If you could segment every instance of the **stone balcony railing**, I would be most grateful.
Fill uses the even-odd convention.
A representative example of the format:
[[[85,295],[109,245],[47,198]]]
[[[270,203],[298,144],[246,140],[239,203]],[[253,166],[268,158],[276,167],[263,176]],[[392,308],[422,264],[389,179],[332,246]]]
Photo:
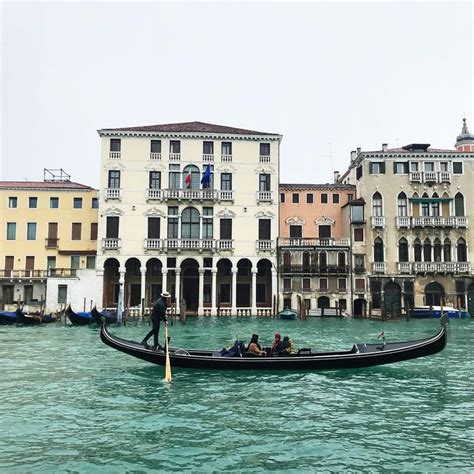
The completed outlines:
[[[121,239],[119,238],[103,238],[102,241],[102,246],[103,250],[118,250],[121,246]]]
[[[234,199],[235,191],[231,190],[200,189],[165,189],[160,191],[160,197],[155,198],[153,199],[168,200],[198,200],[202,201],[206,200],[217,201],[233,201]]]
[[[413,273],[470,273],[470,262],[413,262]]]
[[[339,238],[278,238],[278,246],[281,247],[349,247],[350,245],[349,239]]]
[[[119,151],[109,151],[109,159],[121,159],[121,152]]]
[[[120,200],[122,196],[122,189],[120,188],[105,188],[105,192],[104,197],[105,200],[114,199],[118,199]]]
[[[260,163],[270,163],[271,161],[271,156],[269,155],[260,155],[260,160],[259,158]]]
[[[446,171],[438,171],[440,172],[432,171],[411,171],[410,174],[410,182],[427,183],[450,183],[452,179],[451,173]]]
[[[464,228],[468,228],[468,217],[464,216],[412,216],[396,216],[396,228],[403,228],[426,227],[441,227]]]
[[[256,250],[259,251],[274,251],[275,249],[274,241],[272,240],[257,240],[256,243]]]
[[[146,199],[149,200],[163,200],[163,190],[161,189],[152,188],[146,190]]]
[[[385,217],[383,216],[372,216],[372,228],[384,228],[385,226]]]
[[[384,262],[373,262],[373,272],[376,273],[380,273],[385,274],[386,270],[386,263]]]
[[[225,155],[221,155],[221,162],[230,162],[234,161],[232,159],[232,155],[227,155],[223,154]]]
[[[256,196],[257,202],[273,202],[273,191],[257,191]]]
[[[205,163],[213,163],[214,161],[214,154],[203,154],[202,157],[202,161]]]
[[[161,154],[161,152],[150,152],[150,160],[160,160],[162,159]]]
[[[148,238],[144,240],[144,249],[147,250],[161,250],[163,247],[163,240],[158,238]]]
[[[149,238],[144,240],[144,246],[145,250],[172,251],[185,251],[189,250],[194,251],[209,251],[216,252],[234,250],[234,239],[153,239]]]
[[[180,161],[181,157],[181,154],[179,153],[169,153],[169,161]]]

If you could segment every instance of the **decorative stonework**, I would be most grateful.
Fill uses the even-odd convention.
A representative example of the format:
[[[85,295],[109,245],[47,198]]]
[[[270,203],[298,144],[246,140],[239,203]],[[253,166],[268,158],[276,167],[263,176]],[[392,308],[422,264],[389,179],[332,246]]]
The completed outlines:
[[[124,214],[123,210],[114,206],[106,209],[105,210],[103,214],[106,216],[123,216]]]
[[[306,222],[303,218],[296,216],[288,218],[285,221],[286,224],[291,225],[302,225],[306,224]]]
[[[275,173],[275,168],[272,166],[268,164],[264,164],[264,165],[257,166],[257,167],[255,170],[256,173],[266,173],[270,174]]]
[[[236,217],[236,213],[226,208],[217,213],[216,216],[216,217],[223,218],[234,218]]]
[[[314,221],[316,225],[334,225],[335,221],[335,220],[329,217],[322,215],[324,216],[322,216]]]
[[[162,211],[156,207],[153,207],[153,208],[146,210],[143,214],[144,216],[149,217],[159,217],[166,218],[166,214]]]
[[[235,173],[237,172],[237,168],[231,164],[224,164],[226,165],[221,165],[215,168],[215,172],[216,171],[220,173]]]
[[[275,214],[268,210],[262,210],[258,212],[255,215],[256,218],[272,218],[272,220],[275,216]]]
[[[163,164],[159,163],[150,163],[145,166],[145,170],[150,171],[160,171],[164,172],[166,171],[166,167]]]
[[[121,171],[125,170],[125,166],[121,163],[115,162],[109,162],[109,164],[105,165],[104,168],[106,171],[113,170],[121,170]]]

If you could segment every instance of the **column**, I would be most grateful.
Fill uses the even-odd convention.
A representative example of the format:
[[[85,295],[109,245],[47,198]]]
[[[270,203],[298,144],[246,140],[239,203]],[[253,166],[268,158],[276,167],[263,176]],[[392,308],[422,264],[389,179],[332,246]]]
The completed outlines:
[[[144,310],[146,302],[145,297],[146,299],[146,267],[140,267],[141,277],[141,301],[140,299],[141,305],[141,317],[143,318],[144,314]]]
[[[231,309],[232,315],[236,315],[237,313],[237,277],[238,269],[236,268],[232,268],[232,284]]]
[[[275,309],[276,314],[278,311],[278,300],[279,290],[277,286],[278,285],[277,280],[277,272],[273,267],[271,271],[272,275],[272,284],[271,301],[272,315],[274,310]],[[276,308],[273,307],[274,299],[275,299]],[[275,294],[276,298],[273,298]]]
[[[117,307],[117,324],[121,325],[123,321],[124,305],[124,299],[125,297],[124,292],[124,288],[126,268],[124,267],[120,267],[119,270],[119,291]]]
[[[162,292],[168,291],[167,290],[167,282],[168,268],[162,268]]]
[[[211,315],[217,315],[217,271],[216,267],[211,269],[212,277],[212,298],[211,311]]]
[[[179,268],[175,268],[175,314],[179,316],[180,308],[181,293],[180,291],[181,287],[180,286],[180,277],[181,269]]]
[[[200,316],[204,314],[204,305],[203,307],[204,301],[203,295],[204,293],[204,279],[205,269],[203,268],[199,268],[198,273],[199,271],[199,284],[198,305],[198,316]]]
[[[251,272],[252,276],[251,293],[251,311],[252,315],[256,315],[257,314],[256,295],[256,289],[257,273],[257,269],[252,268]]]
[[[104,276],[104,269],[102,268],[96,270],[97,282],[96,289],[97,287],[97,292],[95,296],[95,301],[97,306],[104,308],[105,306],[105,301],[103,288]]]

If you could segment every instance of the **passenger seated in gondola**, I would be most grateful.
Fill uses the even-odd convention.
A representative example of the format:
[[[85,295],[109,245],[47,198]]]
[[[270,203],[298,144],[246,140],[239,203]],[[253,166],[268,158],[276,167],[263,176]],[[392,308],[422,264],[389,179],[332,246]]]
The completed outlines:
[[[258,336],[257,334],[253,334],[247,348],[246,355],[251,356],[265,356],[266,352],[262,350],[262,349],[258,342]]]
[[[233,345],[220,351],[220,355],[226,357],[242,357],[245,353],[245,346],[243,342],[238,340],[236,340]]]
[[[272,354],[274,354],[276,353],[276,349],[278,345],[281,341],[281,336],[279,332],[275,333],[274,339],[272,343],[271,350]]]
[[[291,342],[288,336],[285,336],[277,345],[275,349],[275,353],[279,355],[284,356],[290,355],[291,347]]]

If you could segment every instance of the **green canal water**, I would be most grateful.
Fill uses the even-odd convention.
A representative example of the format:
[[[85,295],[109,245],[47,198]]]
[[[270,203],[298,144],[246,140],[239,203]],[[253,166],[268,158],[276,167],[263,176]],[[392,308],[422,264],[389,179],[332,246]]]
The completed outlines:
[[[74,327],[60,323],[38,327],[0,327],[0,471],[5,472],[79,472],[89,473],[154,472],[319,472],[362,471],[472,472],[474,468],[474,320],[451,321],[447,349],[434,356],[397,364],[357,370],[291,373],[285,372],[223,372],[174,370],[172,384],[164,383],[164,369],[115,351],[100,342],[98,327]],[[275,331],[290,335],[299,347],[310,346],[314,349],[349,349],[353,342],[372,342],[383,329],[387,340],[410,340],[435,334],[440,323],[436,320],[385,322],[353,320],[312,319],[305,321],[284,321],[262,318],[195,318],[182,325],[176,323],[169,328],[173,346],[196,348],[221,348],[237,337],[248,340],[252,333],[258,333],[265,344],[270,342]],[[109,329],[121,337],[140,340],[150,327],[141,322]]]

